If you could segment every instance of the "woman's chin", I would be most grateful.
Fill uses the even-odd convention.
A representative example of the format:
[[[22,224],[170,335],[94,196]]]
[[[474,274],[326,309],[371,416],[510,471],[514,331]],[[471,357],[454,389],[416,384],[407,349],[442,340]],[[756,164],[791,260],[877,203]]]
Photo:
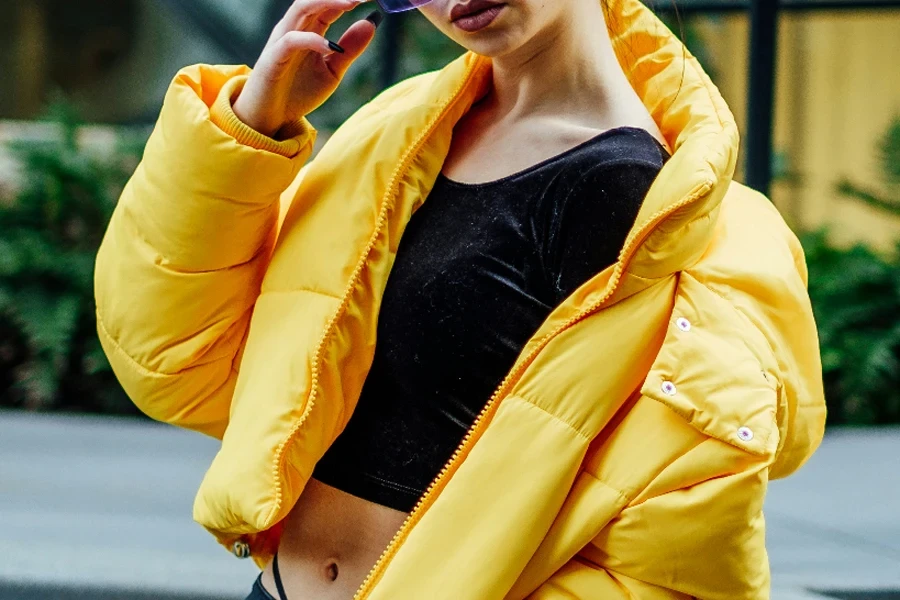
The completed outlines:
[[[506,55],[513,51],[515,47],[511,42],[510,36],[496,33],[486,32],[480,33],[469,35],[463,38],[456,36],[455,41],[471,52],[483,56],[491,58],[495,58]]]

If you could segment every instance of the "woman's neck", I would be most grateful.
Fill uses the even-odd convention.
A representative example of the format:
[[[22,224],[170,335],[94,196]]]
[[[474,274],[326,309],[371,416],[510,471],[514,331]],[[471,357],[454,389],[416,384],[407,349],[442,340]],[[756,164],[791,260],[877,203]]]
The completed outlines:
[[[562,115],[571,123],[595,129],[604,129],[620,124],[615,122],[640,102],[621,69],[606,28],[602,5],[596,0],[571,1],[571,9],[564,23],[555,23],[515,52],[493,59],[493,91],[486,100],[495,119],[509,122],[532,117],[558,118]]]

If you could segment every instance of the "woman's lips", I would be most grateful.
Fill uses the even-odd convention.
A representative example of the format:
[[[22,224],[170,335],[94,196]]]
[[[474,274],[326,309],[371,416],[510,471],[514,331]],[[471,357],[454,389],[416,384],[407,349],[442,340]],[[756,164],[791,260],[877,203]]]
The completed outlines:
[[[454,24],[461,29],[468,32],[474,32],[483,29],[492,23],[505,7],[505,4],[498,4],[485,9],[468,14],[453,21]]]

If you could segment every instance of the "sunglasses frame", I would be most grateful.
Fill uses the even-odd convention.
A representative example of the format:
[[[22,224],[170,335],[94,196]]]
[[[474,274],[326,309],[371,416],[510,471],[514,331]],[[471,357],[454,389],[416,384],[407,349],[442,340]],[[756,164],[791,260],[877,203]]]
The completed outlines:
[[[393,14],[405,12],[418,8],[431,2],[433,0],[401,0],[406,6],[402,8],[389,8],[388,5],[393,4],[399,0],[375,0],[382,11],[389,14]]]

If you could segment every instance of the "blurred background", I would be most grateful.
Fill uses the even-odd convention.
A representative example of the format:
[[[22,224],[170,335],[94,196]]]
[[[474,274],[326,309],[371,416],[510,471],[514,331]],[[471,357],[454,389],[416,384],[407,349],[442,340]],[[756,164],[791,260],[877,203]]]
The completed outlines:
[[[190,523],[190,498],[216,445],[143,420],[119,388],[96,339],[92,295],[93,257],[121,189],[136,165],[171,78],[180,67],[196,63],[253,64],[272,27],[291,2],[284,0],[0,0],[0,538],[14,558],[0,559],[0,598],[160,598],[163,589],[173,597],[235,597],[253,580],[251,566],[231,560]],[[776,598],[900,598],[900,385],[900,0],[661,0],[651,5],[703,63],[735,113],[743,136],[744,156],[737,178],[767,192],[805,244],[810,273],[810,291],[819,324],[829,412],[829,432],[822,450],[795,479],[773,485],[769,516]],[[352,69],[336,96],[309,118],[320,131],[319,144],[352,112],[387,86],[410,75],[443,66],[462,52],[414,12],[386,19],[373,47]],[[373,9],[367,4],[335,25],[338,31]]]

